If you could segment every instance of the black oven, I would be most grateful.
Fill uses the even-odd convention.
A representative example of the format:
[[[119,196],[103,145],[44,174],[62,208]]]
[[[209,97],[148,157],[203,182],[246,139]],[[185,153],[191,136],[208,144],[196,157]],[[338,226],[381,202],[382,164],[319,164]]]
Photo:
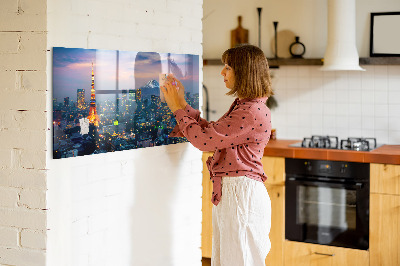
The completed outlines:
[[[285,162],[286,175],[285,222],[285,236],[288,240],[343,247],[367,250],[369,245],[369,164],[365,163],[298,159],[291,159],[287,158]]]

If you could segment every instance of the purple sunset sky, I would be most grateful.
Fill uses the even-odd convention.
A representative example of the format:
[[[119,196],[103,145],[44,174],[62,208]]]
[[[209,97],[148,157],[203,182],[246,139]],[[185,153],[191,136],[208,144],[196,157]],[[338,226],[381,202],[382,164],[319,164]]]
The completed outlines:
[[[105,50],[53,47],[53,98],[56,98],[58,102],[62,101],[66,97],[70,97],[70,100],[76,101],[77,89],[85,89],[85,98],[87,102],[90,97],[92,62],[94,67],[95,83],[95,90],[117,90],[117,84],[116,78],[117,68],[117,55],[119,52],[119,69],[118,90],[125,90],[139,88],[144,85],[149,81],[153,79],[158,81],[159,73],[172,73],[183,82],[186,91],[193,92],[199,92],[199,56],[187,54],[173,54],[146,52],[141,52]]]

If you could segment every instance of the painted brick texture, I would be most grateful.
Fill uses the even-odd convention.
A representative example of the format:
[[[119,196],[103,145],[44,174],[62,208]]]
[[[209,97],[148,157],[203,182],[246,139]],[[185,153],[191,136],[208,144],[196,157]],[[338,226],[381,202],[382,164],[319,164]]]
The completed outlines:
[[[150,263],[146,258],[152,257],[151,265],[201,265],[200,243],[201,201],[201,153],[187,144],[102,155],[54,161],[51,158],[51,48],[55,46],[143,51],[202,54],[202,0],[113,1],[47,0],[32,1],[24,0],[5,0],[0,2],[0,81],[0,216],[0,265],[142,265]],[[65,245],[59,245],[61,239]]]
[[[47,237],[47,264],[60,266],[79,265],[175,265],[201,265],[201,154],[189,144],[179,144],[166,146],[56,160],[48,159],[46,165],[48,170],[47,183],[48,232]],[[50,0],[47,7],[48,11],[47,23],[48,35],[47,50],[57,47],[74,47],[78,48],[157,52],[186,53],[202,55],[202,0],[114,0],[94,0],[90,1],[72,0]],[[51,95],[47,96],[48,125],[51,128]],[[47,62],[48,77],[51,77],[51,52]],[[52,136],[48,131],[46,144],[51,147]],[[58,245],[60,241],[67,244],[62,247]]]
[[[46,12],[47,1],[4,0],[0,2],[0,116],[0,265],[45,265],[46,252],[45,247],[47,223],[46,202],[46,176],[45,172],[46,164],[46,91],[47,87],[46,64],[47,53]]]

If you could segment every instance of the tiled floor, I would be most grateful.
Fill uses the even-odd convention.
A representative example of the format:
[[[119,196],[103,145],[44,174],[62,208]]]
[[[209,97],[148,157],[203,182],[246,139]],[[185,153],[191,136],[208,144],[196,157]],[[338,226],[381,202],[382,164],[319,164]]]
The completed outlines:
[[[211,266],[211,259],[209,258],[204,258],[203,256],[202,261],[202,266]]]

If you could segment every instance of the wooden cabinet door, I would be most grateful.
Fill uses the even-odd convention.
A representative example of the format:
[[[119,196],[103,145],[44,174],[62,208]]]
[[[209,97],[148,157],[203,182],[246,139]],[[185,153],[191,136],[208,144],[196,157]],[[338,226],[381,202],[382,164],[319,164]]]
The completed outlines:
[[[212,250],[212,207],[213,205],[211,201],[212,191],[212,184],[210,181],[210,177],[208,169],[206,165],[206,162],[209,156],[212,156],[213,153],[209,152],[205,152],[202,157],[203,165],[203,179],[202,184],[203,188],[202,197],[202,233],[201,237],[202,247],[202,257],[211,258]]]
[[[284,185],[285,183],[285,158],[281,157],[277,157],[263,156],[261,163],[262,161],[264,171],[268,177],[265,183],[267,184],[280,185]]]
[[[287,266],[369,266],[369,255],[368,251],[345,248],[321,245],[290,241],[286,240],[284,244],[285,246],[285,260],[284,265]]]
[[[266,258],[266,266],[272,266],[283,265],[284,238],[285,232],[285,225],[284,221],[285,215],[284,209],[285,210],[285,186],[277,186],[273,185],[265,184],[271,201],[271,230],[269,236],[271,243],[271,249],[268,254]]]
[[[390,195],[376,194],[372,193],[370,197],[370,256],[371,266],[378,266],[382,265],[387,266],[396,266],[400,265],[400,196],[394,195]]]
[[[400,195],[400,165],[380,164],[374,164],[370,163],[370,189],[371,193],[379,193],[396,195]]]

